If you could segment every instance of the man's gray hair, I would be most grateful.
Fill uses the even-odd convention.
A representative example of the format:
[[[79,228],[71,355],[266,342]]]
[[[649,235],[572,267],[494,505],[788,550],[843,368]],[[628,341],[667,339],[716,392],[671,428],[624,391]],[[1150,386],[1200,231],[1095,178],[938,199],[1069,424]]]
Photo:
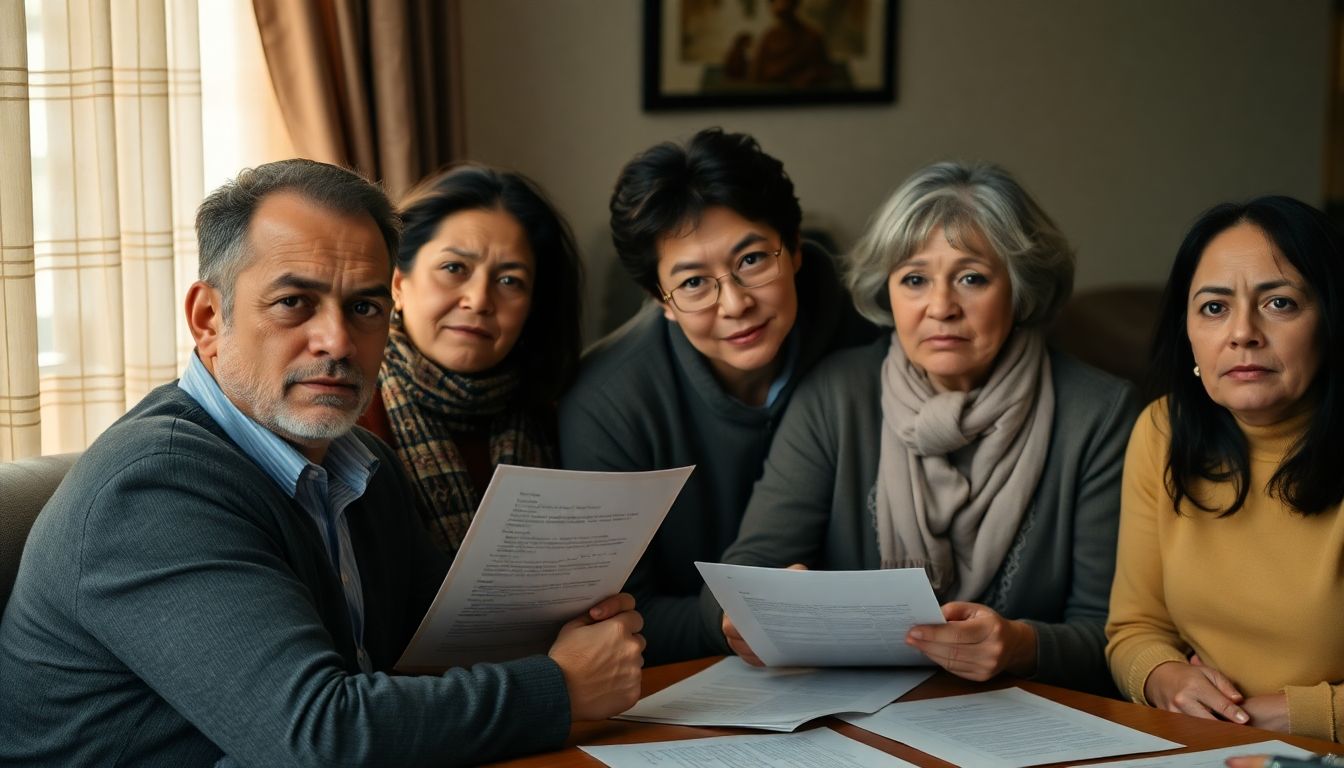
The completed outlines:
[[[388,199],[380,188],[351,171],[337,166],[305,159],[291,159],[269,163],[243,170],[239,175],[207,196],[198,208],[196,222],[199,250],[199,279],[220,291],[223,298],[223,318],[227,323],[232,312],[236,279],[249,260],[248,229],[256,210],[267,195],[283,191],[292,192],[315,204],[337,213],[355,215],[368,213],[379,228],[387,247],[390,271],[396,253],[400,234],[400,222]]]
[[[846,282],[857,308],[869,321],[889,327],[894,325],[888,290],[889,275],[905,260],[923,249],[932,233],[941,228],[949,244],[965,251],[967,238],[978,234],[993,252],[1005,261],[1011,281],[1015,323],[1021,327],[1048,324],[1072,292],[1075,261],[1073,251],[1051,219],[1010,174],[993,164],[941,162],[922,169],[907,179],[870,219],[867,230],[850,254]]]

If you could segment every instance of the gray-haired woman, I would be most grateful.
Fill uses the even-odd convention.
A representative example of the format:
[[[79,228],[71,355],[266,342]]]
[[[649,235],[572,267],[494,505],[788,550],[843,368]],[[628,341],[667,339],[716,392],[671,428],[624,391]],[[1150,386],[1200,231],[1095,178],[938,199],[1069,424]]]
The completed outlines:
[[[948,624],[916,627],[904,640],[961,677],[982,681],[1003,672],[1076,688],[1110,691],[1103,632],[1114,565],[1123,454],[1138,408],[1130,385],[1046,347],[1042,329],[1069,296],[1073,275],[1073,252],[1047,215],[1010,175],[995,166],[939,163],[915,173],[877,212],[852,256],[848,282],[857,306],[869,319],[896,330],[878,343],[833,355],[802,382],[779,428],[735,542],[725,553],[723,562],[764,566],[800,565],[825,569],[926,568]],[[722,629],[726,648],[760,663],[707,593],[703,603],[706,628]]]

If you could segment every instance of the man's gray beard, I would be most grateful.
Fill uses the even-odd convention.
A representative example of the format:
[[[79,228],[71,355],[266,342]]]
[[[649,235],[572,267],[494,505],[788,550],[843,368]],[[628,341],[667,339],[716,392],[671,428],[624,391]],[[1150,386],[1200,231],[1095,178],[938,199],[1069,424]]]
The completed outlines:
[[[234,402],[246,404],[252,418],[264,427],[282,437],[306,441],[330,441],[350,432],[371,401],[374,391],[361,372],[346,360],[317,363],[300,370],[287,372],[278,399],[268,395],[265,384],[251,371],[232,371],[231,358],[221,350],[215,372],[221,390]],[[285,392],[296,382],[316,376],[340,377],[354,382],[359,396],[358,406],[350,412],[342,410],[326,418],[305,419],[291,413],[284,399]],[[313,403],[339,408],[345,407],[346,399],[335,395],[321,395],[313,398]]]

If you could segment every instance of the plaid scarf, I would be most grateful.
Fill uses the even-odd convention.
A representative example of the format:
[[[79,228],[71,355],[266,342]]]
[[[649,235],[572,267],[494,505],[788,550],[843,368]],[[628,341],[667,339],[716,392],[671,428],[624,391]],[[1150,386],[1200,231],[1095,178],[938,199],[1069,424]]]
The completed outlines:
[[[555,466],[555,449],[536,416],[514,403],[522,382],[516,371],[507,368],[481,374],[461,374],[443,369],[419,352],[399,325],[391,328],[385,359],[378,377],[398,455],[417,488],[418,509],[435,542],[446,554],[455,555],[481,500],[453,438],[453,434],[487,434],[492,465]]]

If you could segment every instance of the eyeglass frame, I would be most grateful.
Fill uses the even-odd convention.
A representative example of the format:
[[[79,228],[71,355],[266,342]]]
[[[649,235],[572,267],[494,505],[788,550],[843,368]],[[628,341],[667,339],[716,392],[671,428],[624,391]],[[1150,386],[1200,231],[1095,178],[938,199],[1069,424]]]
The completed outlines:
[[[659,285],[662,302],[670,302],[680,311],[687,314],[694,314],[707,311],[718,305],[722,294],[722,288],[721,281],[725,278],[731,277],[738,287],[747,290],[763,287],[779,279],[782,274],[780,266],[780,259],[785,247],[782,243],[776,250],[763,252],[776,262],[776,273],[765,281],[751,285],[745,285],[735,270],[716,276],[705,276],[715,281],[714,300],[705,306],[694,310],[687,310],[680,307],[676,302],[673,294],[680,289],[680,285],[670,291],[664,291]]]

